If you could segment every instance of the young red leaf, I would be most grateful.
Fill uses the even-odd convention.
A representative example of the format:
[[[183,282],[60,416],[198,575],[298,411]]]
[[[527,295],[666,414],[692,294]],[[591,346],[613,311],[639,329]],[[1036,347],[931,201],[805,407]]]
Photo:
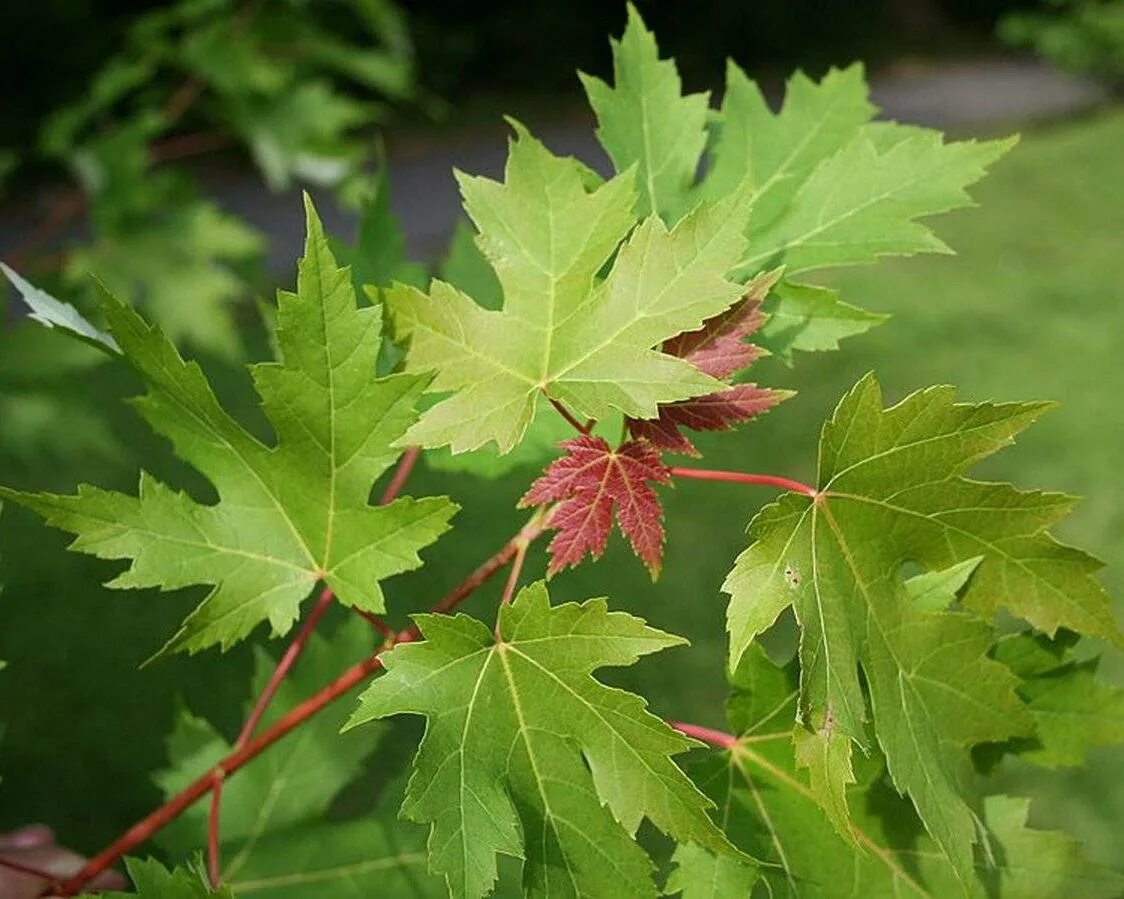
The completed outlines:
[[[697,330],[678,335],[664,343],[662,352],[685,359],[705,373],[717,378],[724,379],[747,367],[762,355],[762,349],[744,341],[764,324],[766,317],[761,308],[763,301],[780,276],[780,269],[760,275],[749,284],[743,297],[729,309],[709,319]]]
[[[663,510],[649,482],[668,483],[670,475],[657,450],[646,441],[632,440],[614,450],[603,438],[586,435],[562,443],[566,454],[550,464],[542,477],[535,481],[520,501],[520,507],[526,507],[559,501],[561,505],[552,517],[552,526],[558,530],[549,547],[551,559],[548,572],[552,575],[567,567],[576,565],[588,554],[597,559],[603,552],[611,530],[614,511],[619,528],[655,577],[661,567],[664,532],[662,524]]]
[[[628,419],[629,434],[634,438],[647,440],[660,450],[695,456],[700,454],[686,436],[678,429],[682,426],[697,431],[723,431],[765,412],[792,394],[788,391],[766,389],[753,384],[736,385],[728,390],[680,402],[661,405],[659,417],[651,420]]]
[[[732,307],[706,321],[699,329],[681,334],[665,342],[662,348],[664,353],[682,358],[712,377],[724,379],[747,367],[763,354],[762,348],[745,341],[767,320],[761,309],[762,302],[780,275],[780,270],[760,274],[747,286],[744,296]],[[647,439],[660,450],[695,456],[700,455],[689,439],[680,430],[681,426],[698,431],[726,430],[768,410],[792,394],[747,384],[699,397],[659,406],[659,416],[653,419],[627,419],[628,428],[632,438]]]

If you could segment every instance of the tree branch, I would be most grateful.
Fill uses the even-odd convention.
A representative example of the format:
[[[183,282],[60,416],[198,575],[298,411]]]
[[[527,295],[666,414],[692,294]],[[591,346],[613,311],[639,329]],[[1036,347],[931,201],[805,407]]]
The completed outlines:
[[[387,505],[396,498],[401,491],[409,477],[420,455],[421,447],[409,447],[402,456],[391,480],[379,501],[379,505]]]
[[[297,635],[286,650],[246,720],[233,746],[234,751],[242,749],[253,735],[273,698],[289,672],[295,664],[323,616],[334,600],[334,592],[329,588],[325,588]],[[216,777],[212,794],[208,828],[208,871],[213,887],[218,888],[221,883],[221,861],[220,838],[221,803],[224,778]]]
[[[592,420],[583,425],[561,402],[548,396],[547,398],[553,407],[558,411],[560,415],[580,433],[584,435],[588,435],[596,423]]]
[[[173,820],[213,788],[216,780],[232,775],[276,742],[382,667],[381,654],[387,647],[381,647],[373,656],[348,669],[330,685],[291,710],[263,733],[229,755],[170,800],[134,826],[92,859],[76,875],[61,883],[59,893],[63,896],[73,896],[87,883]]]

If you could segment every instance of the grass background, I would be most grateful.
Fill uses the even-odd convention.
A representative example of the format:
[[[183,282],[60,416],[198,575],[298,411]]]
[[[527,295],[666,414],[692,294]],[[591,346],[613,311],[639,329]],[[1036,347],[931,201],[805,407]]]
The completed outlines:
[[[1057,399],[1063,404],[1012,448],[981,467],[980,473],[1024,485],[1071,491],[1087,498],[1061,534],[1111,562],[1103,578],[1115,595],[1124,597],[1124,495],[1119,468],[1124,437],[1124,371],[1118,350],[1124,324],[1124,114],[1112,113],[1031,133],[974,193],[981,207],[937,219],[935,227],[960,256],[888,261],[876,267],[837,273],[831,280],[851,302],[894,315],[891,321],[832,354],[799,357],[793,370],[772,359],[759,365],[759,382],[798,389],[800,395],[735,436],[699,440],[708,465],[813,478],[819,425],[842,393],[868,369],[877,372],[889,402],[930,383],[954,383],[966,399]],[[233,730],[249,676],[248,651],[164,660],[137,673],[137,668],[162,642],[201,594],[118,593],[95,587],[119,567],[63,552],[67,539],[18,509],[6,509],[0,527],[0,657],[11,663],[0,679],[0,720],[8,724],[0,749],[0,829],[32,821],[49,821],[69,843],[88,850],[115,835],[159,800],[147,774],[162,764],[176,697]],[[699,482],[666,491],[669,540],[664,574],[655,586],[617,538],[602,561],[556,578],[551,590],[558,600],[608,594],[616,606],[640,613],[657,626],[686,635],[694,644],[650,659],[614,680],[644,692],[658,713],[708,724],[722,724],[724,599],[717,589],[744,541],[744,525],[771,492]],[[428,568],[390,584],[392,613],[427,605],[504,541],[522,520],[512,507],[534,472],[485,483],[421,469],[410,486],[413,493],[447,492],[464,506],[455,532],[427,554]],[[80,479],[132,490],[140,460],[181,484],[199,485],[117,400],[137,390],[127,373],[105,369],[70,377],[65,386],[103,406],[123,450],[114,455],[85,454],[67,464],[44,459],[9,464],[4,480],[38,488],[69,489]],[[1108,863],[1124,858],[1124,752],[1096,751],[1087,769],[1053,774],[1006,768],[1005,782],[1036,797],[1035,824],[1071,827]],[[239,405],[248,399],[242,375],[216,369],[224,391]],[[482,591],[468,609],[490,616],[499,583]],[[532,576],[543,568],[541,546],[525,570]],[[2,354],[24,338],[18,329],[0,344]],[[1114,657],[1106,666],[1119,682],[1124,666]]]

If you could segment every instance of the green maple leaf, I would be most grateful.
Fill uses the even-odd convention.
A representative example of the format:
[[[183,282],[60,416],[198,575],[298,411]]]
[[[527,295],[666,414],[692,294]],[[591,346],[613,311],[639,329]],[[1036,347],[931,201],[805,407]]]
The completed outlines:
[[[201,864],[169,870],[157,861],[128,858],[126,862],[126,868],[135,890],[129,893],[117,892],[106,892],[85,896],[79,899],[159,899],[203,899],[214,896],[224,899],[235,899],[235,893],[226,885],[217,890],[211,888]]]
[[[1016,678],[1006,667],[987,657],[992,631],[987,622],[1001,606],[1049,634],[1059,627],[1119,640],[1106,594],[1091,574],[1100,565],[1082,552],[1056,542],[1046,530],[1072,508],[1071,498],[961,478],[968,466],[1003,446],[1044,411],[1046,404],[956,404],[948,387],[922,391],[884,411],[878,384],[867,376],[843,399],[821,437],[818,489],[814,497],[790,494],[762,510],[750,525],[751,545],[738,559],[723,588],[732,595],[728,618],[733,666],[756,638],[791,604],[801,627],[801,721],[825,740],[865,743],[866,700],[859,676],[860,665],[868,686],[877,736],[896,784],[911,796],[928,828],[959,872],[969,871],[976,823],[959,786],[967,746],[1029,734],[1033,721],[1015,694]],[[898,573],[908,561],[937,572],[970,560],[975,567],[959,598],[963,611],[933,611],[931,601],[914,602]],[[845,785],[848,769],[835,746],[831,768],[822,768],[821,797],[827,802]]]
[[[611,40],[615,82],[613,88],[597,77],[579,75],[599,123],[597,136],[620,172],[636,166],[636,210],[641,217],[656,213],[673,222],[688,204],[698,164],[706,142],[705,125],[708,113],[709,94],[681,95],[681,81],[674,61],[660,60],[654,35],[648,31],[634,5],[628,4],[628,25],[620,41]]]
[[[703,200],[712,200],[744,187],[750,192],[739,219],[748,241],[736,272],[742,279],[784,264],[788,276],[822,267],[872,262],[882,255],[949,251],[918,219],[970,204],[965,188],[981,178],[988,166],[1011,146],[1011,141],[945,143],[935,130],[870,122],[874,113],[861,66],[830,70],[818,83],[798,72],[789,80],[782,108],[773,113],[756,84],[730,62],[722,108],[707,119],[707,95],[681,96],[680,80],[673,60],[660,60],[657,43],[632,6],[622,40],[613,42],[615,85],[583,76],[586,93],[599,121],[598,137],[619,171],[636,168],[637,208],[642,214],[654,210],[673,223]],[[866,331],[882,318],[839,301],[835,293],[811,285],[784,283],[764,308],[777,319],[762,335],[770,349],[787,357],[792,350],[834,349],[840,339]],[[695,181],[705,144],[709,163],[705,177]]]
[[[204,583],[215,587],[166,647],[193,652],[213,644],[232,645],[266,619],[278,635],[287,631],[297,617],[300,603],[320,580],[328,584],[344,604],[379,613],[385,608],[379,580],[420,565],[416,552],[443,533],[455,507],[444,498],[400,499],[382,508],[368,504],[373,483],[399,455],[391,446],[415,418],[414,405],[427,380],[414,375],[374,376],[382,323],[379,308],[358,308],[348,272],[335,264],[318,219],[309,205],[309,238],[300,268],[297,293],[280,295],[279,340],[285,361],[254,366],[252,372],[266,412],[278,435],[276,447],[260,442],[223,411],[197,364],[184,362],[168,339],[127,307],[107,297],[104,308],[110,332],[150,390],[137,404],[150,426],[170,439],[177,453],[211,480],[220,498],[215,505],[205,505],[142,472],[138,497],[85,486],[74,496],[21,493],[0,487],[0,493],[42,514],[49,523],[78,536],[71,548],[104,558],[132,560],[129,568],[112,581],[112,586],[177,588]]]
[[[430,447],[450,445],[454,453],[473,449],[493,440],[504,454],[518,443],[533,419],[541,393],[564,403],[578,416],[600,419],[619,412],[637,418],[655,418],[659,404],[713,392],[722,386],[689,363],[652,349],[666,339],[695,328],[739,299],[744,288],[724,276],[744,250],[744,240],[730,221],[739,217],[744,196],[738,192],[716,203],[701,205],[670,230],[656,217],[647,218],[620,244],[633,225],[631,172],[589,190],[590,173],[573,160],[555,157],[518,125],[503,184],[477,177],[459,177],[467,209],[479,229],[481,247],[495,268],[504,293],[503,311],[487,310],[445,282],[435,281],[429,294],[399,286],[387,293],[399,337],[409,337],[408,371],[435,370],[432,390],[454,393],[427,410],[402,440]],[[602,282],[596,276],[615,251],[612,269]]]
[[[668,882],[668,893],[681,892],[685,899],[746,895],[756,880],[764,880],[769,895],[819,899],[836,899],[842,895],[879,898],[968,896],[974,899],[1029,899],[1076,896],[1104,899],[1117,895],[1124,877],[1084,858],[1076,841],[1062,833],[1027,829],[1028,799],[989,795],[981,802],[981,819],[990,836],[992,858],[979,852],[964,880],[922,832],[914,812],[886,781],[884,762],[875,754],[862,762],[860,775],[847,791],[854,818],[850,835],[842,835],[829,819],[812,784],[798,763],[791,736],[798,713],[799,684],[796,664],[777,667],[759,646],[752,646],[732,678],[733,691],[727,706],[729,722],[739,739],[730,750],[694,754],[686,770],[715,803],[724,831],[745,854],[759,862],[719,857],[696,845],[681,845],[675,853],[676,868]]]
[[[1009,667],[1022,681],[1018,689],[1035,721],[1034,739],[1018,740],[1001,748],[1019,755],[1022,759],[1047,767],[1083,765],[1088,749],[1124,743],[1124,690],[1097,677],[1100,657],[1078,660],[1069,658],[1069,651],[1075,643],[1074,634],[1060,634],[1052,641],[1041,635],[1023,632],[1006,636],[997,642],[994,657]]]
[[[542,582],[525,589],[500,612],[498,634],[468,616],[418,616],[425,642],[399,646],[386,657],[387,674],[369,686],[350,724],[401,713],[424,715],[430,720],[414,766],[402,814],[410,820],[431,824],[430,870],[445,876],[453,896],[484,896],[496,880],[496,853],[524,858],[524,889],[531,895],[583,896],[588,895],[655,896],[651,863],[632,837],[644,817],[671,836],[722,852],[728,846],[706,816],[707,804],[671,759],[692,744],[646,710],[640,697],[602,686],[590,675],[597,667],[631,665],[641,656],[684,642],[622,612],[609,612],[603,599],[551,607]]]

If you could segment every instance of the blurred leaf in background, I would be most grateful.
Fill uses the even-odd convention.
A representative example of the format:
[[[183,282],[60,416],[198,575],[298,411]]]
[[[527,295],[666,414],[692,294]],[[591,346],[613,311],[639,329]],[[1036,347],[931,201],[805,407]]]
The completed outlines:
[[[1012,13],[1001,20],[998,28],[1000,39],[1012,45],[1029,47],[1062,69],[1099,78],[1117,92],[1124,90],[1124,0],[1045,0],[1040,11],[1025,11]]]

